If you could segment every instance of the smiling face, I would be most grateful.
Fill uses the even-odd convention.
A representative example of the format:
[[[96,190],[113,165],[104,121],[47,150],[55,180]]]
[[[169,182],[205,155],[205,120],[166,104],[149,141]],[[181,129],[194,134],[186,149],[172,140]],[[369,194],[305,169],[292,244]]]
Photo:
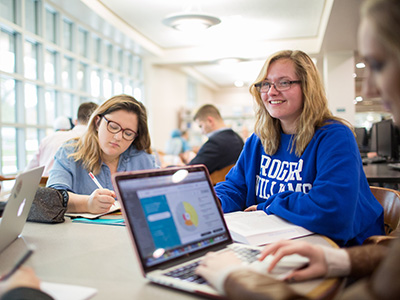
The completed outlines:
[[[98,117],[98,135],[100,147],[102,151],[102,159],[105,161],[111,161],[116,159],[130,146],[133,141],[129,141],[123,138],[123,132],[121,131],[117,133],[111,133],[107,128],[107,121],[99,116]],[[105,115],[106,119],[117,123],[124,129],[129,129],[138,132],[138,118],[135,113],[129,112],[123,110],[119,110]]]
[[[261,93],[261,98],[267,111],[272,117],[280,120],[281,126],[284,133],[289,134],[295,134],[296,123],[303,110],[303,99],[301,87],[301,84],[292,84],[289,90],[281,91],[277,91],[275,87],[271,86],[270,90],[266,93]],[[266,80],[271,83],[275,83],[283,79],[286,79],[290,81],[294,81],[299,80],[296,74],[293,62],[289,59],[281,58],[269,65]]]
[[[394,122],[400,126],[400,63],[394,53],[387,51],[378,38],[374,26],[368,18],[365,18],[361,23],[359,30],[359,48],[360,54],[365,61],[366,66],[365,73],[365,77],[363,85],[363,92],[368,97],[381,97],[385,109],[393,113]]]

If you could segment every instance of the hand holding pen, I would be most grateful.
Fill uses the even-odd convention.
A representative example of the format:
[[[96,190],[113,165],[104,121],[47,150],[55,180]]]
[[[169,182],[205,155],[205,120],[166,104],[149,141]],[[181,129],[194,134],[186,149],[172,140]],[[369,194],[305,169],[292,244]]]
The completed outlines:
[[[106,189],[103,188],[97,179],[92,172],[89,172],[88,174],[98,188],[89,196],[88,203],[89,212],[96,213],[102,213],[106,212],[110,209],[112,205],[115,205],[115,196],[116,198],[114,191]]]

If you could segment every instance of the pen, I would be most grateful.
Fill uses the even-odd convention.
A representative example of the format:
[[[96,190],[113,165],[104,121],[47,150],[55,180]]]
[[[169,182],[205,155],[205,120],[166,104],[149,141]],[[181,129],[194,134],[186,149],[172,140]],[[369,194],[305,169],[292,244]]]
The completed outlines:
[[[24,255],[14,266],[9,272],[0,278],[2,281],[6,280],[12,276],[27,260],[33,253],[33,249],[29,249]]]
[[[97,186],[99,189],[103,189],[103,188],[96,178],[93,174],[94,173],[90,172],[88,174],[93,181]]]
[[[103,188],[100,183],[99,183],[97,179],[93,174],[94,173],[90,172],[88,174],[93,181],[97,186],[99,189],[103,189]],[[112,206],[115,206],[115,203],[113,203]]]

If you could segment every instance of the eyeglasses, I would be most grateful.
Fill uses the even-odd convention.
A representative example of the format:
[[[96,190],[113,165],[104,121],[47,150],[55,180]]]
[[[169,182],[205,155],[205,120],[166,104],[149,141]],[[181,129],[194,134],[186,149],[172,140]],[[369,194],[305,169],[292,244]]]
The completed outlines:
[[[102,118],[107,122],[107,130],[111,133],[116,134],[122,131],[122,136],[125,140],[130,141],[134,140],[137,136],[138,134],[134,131],[130,129],[123,129],[118,123],[108,120],[103,114]]]
[[[301,82],[300,80],[292,81],[285,79],[283,79],[275,83],[272,83],[267,81],[263,81],[254,85],[259,93],[268,93],[272,85],[274,86],[277,91],[283,91],[288,90],[290,89],[292,84],[298,83],[302,83]]]

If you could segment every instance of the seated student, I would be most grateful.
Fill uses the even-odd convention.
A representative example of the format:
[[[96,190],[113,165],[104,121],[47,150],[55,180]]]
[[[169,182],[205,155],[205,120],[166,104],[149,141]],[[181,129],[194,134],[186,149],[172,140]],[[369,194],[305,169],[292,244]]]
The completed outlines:
[[[383,234],[383,208],[372,194],[363,170],[362,162],[354,134],[345,121],[332,115],[328,108],[327,100],[317,69],[310,57],[302,51],[292,51],[288,50],[275,53],[267,60],[250,91],[257,103],[255,133],[248,139],[236,164],[228,174],[225,181],[216,185],[215,190],[225,212],[240,211],[263,210],[268,214],[275,214],[293,223],[309,230],[329,237],[341,246],[361,244],[368,236]]]
[[[78,109],[77,116],[76,124],[72,130],[61,130],[57,131],[52,134],[45,137],[40,143],[39,148],[37,152],[31,160],[25,170],[29,170],[39,166],[44,165],[45,167],[43,174],[43,176],[49,176],[49,172],[53,165],[54,161],[54,157],[59,148],[67,141],[70,139],[82,136],[86,129],[87,124],[92,113],[98,106],[95,102],[85,102],[80,105]]]
[[[207,135],[208,141],[203,144],[197,153],[197,155],[188,163],[189,165],[198,164],[204,164],[210,173],[236,163],[237,160],[243,148],[243,141],[239,135],[231,129],[226,126],[218,110],[214,105],[208,104],[201,107],[196,113],[193,120],[198,124],[203,134]]]
[[[119,95],[111,98],[98,107],[93,113],[90,119],[87,130],[83,136],[67,143],[56,154],[54,164],[47,183],[48,187],[67,190],[69,197],[68,212],[81,212],[100,213],[107,212],[114,203],[115,194],[112,186],[111,175],[118,171],[138,170],[156,168],[155,159],[150,150],[151,143],[147,123],[147,114],[144,105],[129,95]],[[103,188],[99,189],[88,174],[89,172],[93,173]]]
[[[176,129],[172,131],[170,140],[167,143],[166,147],[165,154],[178,156],[187,151],[188,151],[192,150],[187,141],[187,131],[183,131],[183,132],[178,129]]]

